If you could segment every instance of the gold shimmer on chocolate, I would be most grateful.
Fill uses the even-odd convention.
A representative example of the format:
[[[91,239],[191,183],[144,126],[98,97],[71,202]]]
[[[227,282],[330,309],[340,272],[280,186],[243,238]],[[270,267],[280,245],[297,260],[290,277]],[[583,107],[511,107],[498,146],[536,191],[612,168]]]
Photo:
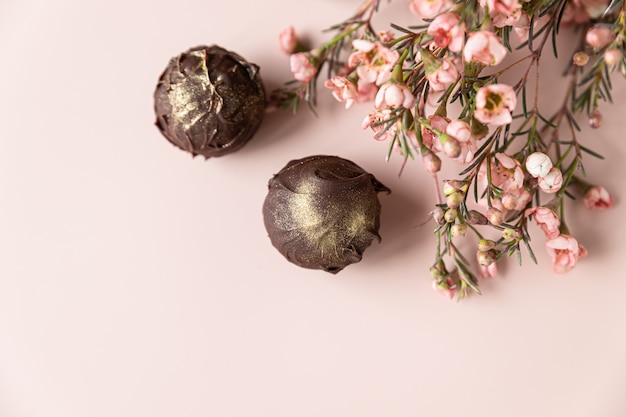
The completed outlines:
[[[160,78],[154,94],[154,101],[156,116],[156,124],[161,132],[171,143],[195,156],[202,155],[206,158],[220,156],[236,151],[245,145],[253,136],[260,125],[264,115],[266,105],[265,94],[258,67],[232,52],[215,45],[194,47],[172,59]]]
[[[334,156],[317,155],[290,162],[269,180],[269,190],[263,206],[264,223],[272,244],[291,262],[304,268],[319,269],[336,274],[349,264],[359,262],[365,249],[375,240],[380,241],[379,231],[380,204],[376,193],[390,190],[353,162]]]

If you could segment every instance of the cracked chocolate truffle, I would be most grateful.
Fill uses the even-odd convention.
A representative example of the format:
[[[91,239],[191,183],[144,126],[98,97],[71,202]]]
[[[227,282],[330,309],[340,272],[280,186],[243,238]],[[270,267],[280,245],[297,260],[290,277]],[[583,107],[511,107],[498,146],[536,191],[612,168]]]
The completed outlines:
[[[206,158],[221,156],[238,150],[250,140],[260,125],[264,115],[266,106],[265,92],[259,73],[259,67],[236,54],[214,45],[193,48],[172,59],[160,78],[154,94],[154,104],[156,115],[156,124],[160,131],[171,143],[195,156],[200,154]]]
[[[374,240],[381,241],[378,231],[381,206],[377,194],[382,191],[391,192],[373,176],[351,161],[334,156],[318,155],[291,161],[268,181],[269,190],[263,206],[264,223],[271,242],[286,259],[301,267],[337,273],[348,265],[361,261],[363,252]]]

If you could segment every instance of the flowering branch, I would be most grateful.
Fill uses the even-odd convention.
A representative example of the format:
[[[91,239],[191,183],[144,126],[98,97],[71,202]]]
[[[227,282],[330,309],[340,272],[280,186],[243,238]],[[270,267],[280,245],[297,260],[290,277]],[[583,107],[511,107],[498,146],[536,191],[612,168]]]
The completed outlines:
[[[396,152],[406,160],[420,156],[424,169],[434,177],[436,202],[431,214],[435,224],[435,258],[430,269],[434,289],[452,299],[479,292],[479,277],[496,277],[498,260],[514,255],[521,264],[524,252],[535,262],[528,227],[533,220],[543,232],[555,272],[562,273],[571,269],[587,252],[566,226],[564,197],[573,198],[582,193],[585,206],[596,209],[610,208],[614,200],[604,188],[584,181],[583,155],[600,156],[583,144],[576,115],[585,112],[593,129],[602,126],[601,102],[611,102],[611,75],[618,72],[626,77],[626,14],[623,0],[582,2],[575,0],[459,0],[410,0],[408,9],[422,19],[422,24],[405,28],[392,23],[389,30],[376,31],[371,22],[380,2],[367,0],[353,17],[331,28],[336,34],[330,41],[308,51],[295,48],[299,43],[292,27],[280,34],[290,59],[294,80],[272,96],[279,106],[296,110],[302,99],[314,109],[317,81],[324,66],[328,69],[324,86],[348,109],[355,103],[374,101],[374,109],[363,119],[362,128],[373,130],[375,140],[388,142],[387,159]],[[550,44],[554,55],[558,57],[557,40],[562,28],[569,25],[582,29],[580,40],[572,53],[564,75],[569,79],[563,103],[552,116],[546,117],[540,105],[540,68],[545,48]],[[462,165],[458,178],[439,180],[443,160]],[[521,75],[515,83],[499,81],[521,67]],[[462,253],[468,241],[474,247],[475,262]],[[508,63],[504,60],[527,49],[528,53]],[[534,85],[532,103],[527,100],[532,81]],[[449,116],[455,108],[456,118]]]

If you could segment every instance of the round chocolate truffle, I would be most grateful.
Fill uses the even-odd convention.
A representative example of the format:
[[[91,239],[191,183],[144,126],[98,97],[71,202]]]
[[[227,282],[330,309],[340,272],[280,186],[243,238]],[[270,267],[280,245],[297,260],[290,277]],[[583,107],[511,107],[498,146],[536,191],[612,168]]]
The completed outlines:
[[[154,101],[156,116],[156,125],[164,136],[174,145],[194,155],[202,155],[206,158],[220,156],[236,151],[245,145],[252,137],[258,128],[264,116],[266,105],[264,88],[259,75],[259,67],[247,61],[237,54],[214,45],[193,48],[172,59],[160,78],[154,94]]]
[[[318,155],[291,161],[268,181],[269,191],[263,206],[264,223],[271,242],[286,259],[301,267],[336,273],[348,265],[359,262],[365,249],[375,240],[380,241],[379,231],[380,204],[377,193],[390,190],[373,176],[351,161],[334,156]]]

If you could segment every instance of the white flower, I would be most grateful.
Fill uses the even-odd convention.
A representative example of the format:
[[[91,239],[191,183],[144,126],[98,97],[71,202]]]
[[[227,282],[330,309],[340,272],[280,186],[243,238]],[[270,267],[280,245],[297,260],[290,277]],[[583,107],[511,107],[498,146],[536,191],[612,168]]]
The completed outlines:
[[[544,153],[540,152],[535,152],[528,156],[525,163],[526,168],[529,174],[536,178],[541,177],[545,177],[552,168],[553,164],[549,156]]]

